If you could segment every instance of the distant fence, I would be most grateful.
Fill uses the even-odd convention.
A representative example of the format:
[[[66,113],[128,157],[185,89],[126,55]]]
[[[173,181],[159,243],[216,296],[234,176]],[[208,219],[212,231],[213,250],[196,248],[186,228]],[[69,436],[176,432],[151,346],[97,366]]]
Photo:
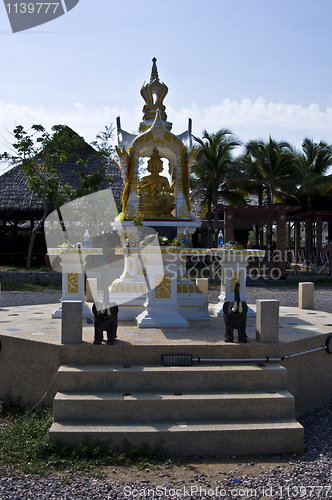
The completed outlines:
[[[314,251],[308,251],[307,253],[302,249],[297,252],[297,260],[295,250],[287,250],[283,256],[277,250],[273,251],[267,252],[265,257],[250,257],[247,269],[247,275],[251,278],[256,279],[260,276],[265,277],[276,277],[280,276],[278,265],[280,261],[286,262],[288,271],[297,275],[303,274],[304,272],[318,275],[329,274],[330,266],[329,255],[329,251],[323,251],[318,254]],[[221,269],[221,264],[220,259],[216,259],[202,255],[197,255],[194,260],[187,256],[187,272],[192,277],[210,277],[220,279]]]
[[[329,258],[329,252],[325,251],[317,252],[312,250],[305,252],[305,250],[299,250],[297,253],[297,260],[295,250],[288,250],[287,253],[287,267],[293,271],[295,275],[299,275],[301,271],[308,271],[313,272],[317,274],[325,274],[329,272],[330,263]]]

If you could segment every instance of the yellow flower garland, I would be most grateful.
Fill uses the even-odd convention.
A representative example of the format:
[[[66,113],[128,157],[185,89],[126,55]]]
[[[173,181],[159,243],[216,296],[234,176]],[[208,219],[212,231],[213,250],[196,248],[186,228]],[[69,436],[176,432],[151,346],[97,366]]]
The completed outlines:
[[[187,205],[189,212],[191,211],[191,203],[189,195],[189,168],[188,161],[187,148],[184,148],[181,157],[182,180],[182,182],[184,195]]]
[[[134,156],[132,152],[132,148],[131,145],[128,149],[128,153],[127,168],[128,175],[127,182],[123,191],[122,198],[121,196],[122,204],[122,212],[125,213],[126,208],[130,193],[130,187],[133,175],[133,170],[132,165],[134,162]]]

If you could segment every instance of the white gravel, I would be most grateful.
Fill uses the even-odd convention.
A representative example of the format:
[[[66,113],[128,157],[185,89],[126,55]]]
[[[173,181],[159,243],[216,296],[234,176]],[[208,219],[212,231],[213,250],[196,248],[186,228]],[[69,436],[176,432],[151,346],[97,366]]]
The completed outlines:
[[[7,292],[3,291],[1,294],[1,303],[2,307],[8,307],[30,305],[59,303],[62,294],[61,291],[46,290],[41,292],[16,292],[18,291]],[[249,304],[254,304],[257,299],[274,299],[279,300],[281,306],[297,307],[298,303],[298,288],[287,286],[283,287],[279,286],[267,286],[265,287],[247,287],[247,300]],[[315,309],[327,312],[332,313],[332,287],[315,287]],[[211,287],[209,290],[209,301],[213,303],[218,303],[219,287]]]
[[[48,304],[59,303],[62,295],[61,291],[55,290],[47,290],[38,292],[2,291],[1,294],[1,307],[9,307],[31,305]]]
[[[298,286],[277,286],[255,287],[247,286],[246,290],[247,298],[247,302],[250,304],[255,304],[257,299],[270,299],[279,300],[280,306],[297,307],[298,305]],[[316,285],[314,295],[315,309],[318,310],[332,313],[332,287],[317,287]],[[219,291],[218,287],[211,287],[209,290],[209,301],[214,303],[218,302]]]

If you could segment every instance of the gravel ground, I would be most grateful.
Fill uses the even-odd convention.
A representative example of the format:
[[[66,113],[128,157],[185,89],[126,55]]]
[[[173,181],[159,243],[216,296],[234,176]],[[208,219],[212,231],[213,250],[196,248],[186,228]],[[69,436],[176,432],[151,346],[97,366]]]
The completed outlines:
[[[7,500],[44,500],[48,499],[63,500],[144,498],[142,499],[158,498],[164,500],[177,499],[190,500],[215,498],[238,499],[309,499],[332,498],[332,400],[329,403],[303,416],[300,420],[305,429],[304,452],[301,456],[245,457],[222,457],[212,460],[202,457],[189,460],[176,467],[161,466],[154,470],[139,471],[134,468],[106,469],[107,479],[99,480],[75,474],[65,478],[52,477],[42,478],[31,476],[17,476],[8,468],[0,469],[0,499]],[[26,305],[58,302],[61,293],[48,291],[40,294],[25,292],[2,292],[2,306]],[[257,298],[270,298],[279,299],[280,305],[297,306],[297,288],[264,287],[266,288],[247,288],[248,303],[254,303]],[[331,294],[332,288],[317,288],[315,290],[315,308],[332,313]],[[211,288],[209,300],[216,303],[219,291]]]
[[[280,306],[297,307],[298,305],[298,287],[291,287],[287,286],[283,287],[279,286],[268,286],[264,287],[246,287],[247,301],[250,304],[255,304],[257,299],[270,299],[279,300]],[[315,309],[327,312],[332,313],[332,287],[315,287],[314,297],[315,305]],[[218,302],[219,291],[217,287],[209,288],[209,302]]]
[[[2,291],[1,294],[1,307],[9,307],[30,305],[49,304],[61,302],[60,301],[62,294],[60,290],[47,290],[38,292]]]
[[[1,294],[1,303],[2,307],[6,307],[43,304],[59,303],[62,294],[61,291],[46,290],[41,292],[16,292],[18,291],[6,292],[4,290]],[[297,307],[298,303],[298,287],[286,287],[268,286],[266,287],[247,287],[247,302],[250,304],[255,304],[257,299],[274,299],[279,300],[281,306]],[[315,287],[315,309],[327,312],[332,313],[332,287]],[[209,302],[218,303],[219,287],[211,287],[209,290]]]
[[[111,469],[106,480],[98,480],[76,474],[61,479],[53,476],[42,478],[28,475],[24,476],[13,475],[9,469],[4,469],[0,477],[0,498],[4,500],[13,500],[22,499],[31,500],[48,499],[63,500],[144,498],[142,499],[157,498],[164,500],[177,499],[190,500],[216,498],[225,499],[265,499],[269,498],[280,499],[309,499],[332,498],[332,402],[302,417],[301,422],[305,429],[304,455],[290,457],[274,456],[272,466],[267,459],[252,457],[246,461],[239,457],[229,457],[218,462],[218,458],[213,462],[200,460],[198,466],[194,465],[197,461],[188,461],[177,467],[161,467],[152,472],[133,470],[137,480],[129,480],[123,468]]]

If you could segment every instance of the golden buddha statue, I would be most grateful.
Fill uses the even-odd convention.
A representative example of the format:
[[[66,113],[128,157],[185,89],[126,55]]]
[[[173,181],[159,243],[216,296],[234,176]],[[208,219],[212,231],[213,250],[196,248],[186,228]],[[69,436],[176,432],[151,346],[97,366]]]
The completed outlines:
[[[139,211],[147,218],[172,218],[173,216],[171,212],[175,209],[175,198],[172,194],[174,191],[174,185],[170,186],[168,179],[160,174],[163,170],[163,164],[158,151],[155,147],[149,161],[147,169],[151,174],[142,178],[138,186],[138,201]]]

